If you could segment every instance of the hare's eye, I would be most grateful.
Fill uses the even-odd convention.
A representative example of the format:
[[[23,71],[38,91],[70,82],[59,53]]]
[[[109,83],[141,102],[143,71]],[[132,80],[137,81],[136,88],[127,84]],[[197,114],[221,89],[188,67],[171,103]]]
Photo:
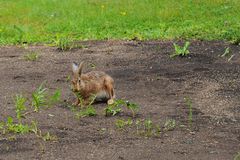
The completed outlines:
[[[79,78],[78,82],[80,83],[81,81]]]

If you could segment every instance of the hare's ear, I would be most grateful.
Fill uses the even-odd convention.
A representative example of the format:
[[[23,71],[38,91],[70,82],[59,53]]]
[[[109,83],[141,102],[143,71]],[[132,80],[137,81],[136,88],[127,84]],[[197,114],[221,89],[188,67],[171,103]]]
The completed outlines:
[[[79,72],[79,68],[77,63],[73,62],[72,64],[72,68],[73,74],[77,74]]]
[[[78,68],[78,74],[81,75],[82,74],[82,70],[84,63],[85,62],[81,62]]]

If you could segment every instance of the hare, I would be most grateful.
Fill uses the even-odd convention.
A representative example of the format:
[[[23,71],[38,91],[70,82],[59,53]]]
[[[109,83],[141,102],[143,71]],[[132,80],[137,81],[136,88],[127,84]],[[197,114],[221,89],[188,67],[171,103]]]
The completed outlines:
[[[83,74],[82,71],[83,66],[83,62],[81,62],[79,66],[77,63],[73,63],[72,66],[73,75],[72,82],[72,91],[80,95],[83,100],[84,105],[85,105],[89,104],[93,95],[95,96],[95,98],[94,102],[98,101],[107,101],[107,104],[113,104],[114,102],[115,95],[114,90],[114,81],[112,77],[105,73],[100,71],[93,71]],[[73,104],[75,105],[79,105],[80,101],[78,97],[77,96],[77,101]]]

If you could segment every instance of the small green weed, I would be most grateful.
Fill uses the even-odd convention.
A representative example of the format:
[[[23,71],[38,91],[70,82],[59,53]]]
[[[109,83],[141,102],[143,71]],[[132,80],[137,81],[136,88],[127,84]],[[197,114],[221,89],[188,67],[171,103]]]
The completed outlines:
[[[176,125],[176,121],[174,119],[170,119],[166,121],[164,125],[164,130],[166,131],[170,131],[175,129]]]
[[[234,54],[231,54],[231,51],[229,47],[227,47],[224,52],[221,56],[222,57],[227,57],[228,59],[228,63],[234,56]]]
[[[126,107],[131,110],[132,114],[132,117],[135,117],[135,113],[139,110],[139,106],[137,104],[127,101],[126,102]]]
[[[42,139],[45,141],[57,141],[57,137],[55,135],[51,135],[48,131],[46,134],[42,136]]]
[[[122,129],[126,126],[131,126],[133,123],[134,122],[130,119],[129,119],[126,121],[121,119],[117,119],[119,120],[116,120],[115,124],[118,129]]]
[[[136,131],[137,129],[136,133],[139,135],[149,137],[155,136],[159,136],[162,132],[161,125],[157,123],[155,123],[149,118],[145,120],[140,121],[142,120],[136,120],[135,125],[136,123]],[[163,131],[167,131],[169,130],[165,130]]]
[[[77,106],[69,105],[69,106],[72,112],[74,112],[76,117],[79,118],[87,117],[92,116],[93,116],[97,115],[96,111],[94,107],[91,105],[94,103],[96,96],[95,94],[91,95],[87,104],[85,104],[85,102],[80,93],[76,92],[73,92],[74,94],[79,100],[81,108],[75,107]]]
[[[39,54],[35,52],[29,52],[31,53],[26,53],[28,54],[24,55],[24,59],[28,61],[35,61],[39,58]]]
[[[159,136],[161,132],[161,126],[159,124],[153,123],[153,122],[150,118],[145,120],[141,120],[137,119],[138,120],[134,121],[131,119],[126,120],[120,119],[116,120],[115,122],[115,126],[119,129],[127,130],[130,126],[131,128],[132,129],[136,128],[136,132],[135,132],[137,135],[149,137],[154,136]]]
[[[136,123],[137,134],[139,134],[139,130],[141,126],[141,121],[140,120],[136,120],[135,125]]]
[[[17,133],[24,134],[29,132],[30,130],[31,132],[31,129],[29,125],[20,123],[15,123],[13,122],[13,118],[10,116],[8,116],[6,122],[1,122],[0,129],[2,133],[2,134],[13,133]]]
[[[48,105],[49,107],[54,105],[60,101],[61,99],[61,90],[60,89],[56,89],[53,94],[49,96],[48,101]]]
[[[25,102],[26,104],[27,99],[20,94],[18,95],[16,95],[14,100],[15,102],[15,106],[16,116],[19,121],[21,121],[21,119],[23,116],[23,112],[26,111],[26,107]]]
[[[15,109],[16,117],[8,116],[6,120],[7,121],[4,121],[0,122],[0,131],[2,135],[9,134],[7,133],[18,134],[24,134],[32,132],[33,133],[39,137],[47,139],[49,139],[50,134],[47,134],[47,137],[43,137],[41,131],[38,127],[36,121],[32,121],[31,124],[25,122],[24,124],[22,121],[23,116],[26,120],[27,119],[26,115],[33,113],[37,111],[38,112],[42,104],[50,104],[52,105],[56,103],[60,100],[60,94],[61,96],[60,90],[56,90],[53,95],[47,96],[47,98],[45,98],[45,93],[47,89],[42,87],[42,83],[39,88],[33,93],[34,97],[38,97],[31,103],[35,105],[34,110],[30,111],[27,112],[27,108],[28,109],[26,104],[29,104],[27,100],[29,100],[20,94],[18,94],[14,97]]]
[[[117,120],[116,120],[115,124],[117,128],[122,129],[126,124],[124,120],[119,119]]]
[[[161,131],[161,126],[159,125],[155,125],[156,130],[156,134],[159,135],[160,135]]]
[[[40,107],[46,105],[47,98],[46,100],[47,92],[47,88],[44,88],[43,86],[43,82],[37,89],[37,90],[33,92],[32,97],[32,106],[34,107],[34,111],[37,112],[38,112]]]
[[[105,115],[107,116],[111,115],[112,116],[116,115],[116,114],[121,112],[122,111],[122,107],[126,107],[126,108],[131,110],[133,118],[134,116],[135,118],[135,113],[139,110],[139,106],[137,104],[129,102],[130,101],[126,101],[121,99],[116,99],[118,100],[115,100],[113,104],[107,106],[107,108],[105,108]]]
[[[8,126],[8,131],[15,133],[26,134],[24,133],[29,133],[30,129],[30,127],[26,124],[7,124]]]
[[[125,103],[125,101],[120,99],[116,100],[115,100],[113,104],[109,105],[105,108],[105,115],[108,116],[110,115],[113,116],[121,112],[122,110],[121,105],[124,105]]]
[[[105,109],[105,116],[114,116],[122,111],[123,110],[119,107],[121,106],[115,105],[108,105]]]
[[[227,47],[224,52],[221,56],[221,57],[225,57],[229,55],[230,51],[230,49],[231,48]]]
[[[41,131],[38,127],[38,125],[36,121],[32,121],[31,130],[35,135],[40,135],[41,137]]]
[[[148,119],[144,121],[144,128],[146,132],[146,134],[144,135],[151,136],[153,133],[153,123],[151,119]]]
[[[191,43],[187,41],[187,43],[186,41],[183,47],[180,46],[175,43],[172,45],[174,45],[175,53],[171,55],[170,54],[170,58],[172,58],[178,56],[182,56],[182,57],[186,56],[190,53],[188,49],[190,44]]]
[[[84,108],[80,110],[80,111],[75,114],[77,118],[81,118],[86,117],[95,116],[96,115],[96,111],[93,106],[88,106],[88,107],[84,109]]]
[[[236,156],[235,155],[234,160],[240,160],[240,152],[238,152]]]
[[[34,111],[37,112],[39,111],[40,107],[49,107],[55,104],[60,101],[61,95],[61,91],[59,89],[55,90],[54,94],[52,95],[48,95],[48,91],[47,90],[49,89],[45,88],[44,87],[44,83],[43,83],[36,89],[37,90],[33,92],[32,97],[32,106],[34,107]]]

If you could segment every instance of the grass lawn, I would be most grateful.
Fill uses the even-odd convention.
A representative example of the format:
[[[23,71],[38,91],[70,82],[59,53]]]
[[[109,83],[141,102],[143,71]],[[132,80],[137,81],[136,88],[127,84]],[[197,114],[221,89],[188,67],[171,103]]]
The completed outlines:
[[[152,39],[175,39],[180,38],[210,40],[227,40],[236,43],[240,42],[240,11],[239,13],[240,4],[240,0],[148,0],[105,0],[103,1],[97,0],[7,0],[2,0],[0,3],[0,45],[13,44],[17,44],[25,42],[30,43],[51,43],[62,37],[66,37],[72,40],[107,39],[137,39],[141,40]]]

